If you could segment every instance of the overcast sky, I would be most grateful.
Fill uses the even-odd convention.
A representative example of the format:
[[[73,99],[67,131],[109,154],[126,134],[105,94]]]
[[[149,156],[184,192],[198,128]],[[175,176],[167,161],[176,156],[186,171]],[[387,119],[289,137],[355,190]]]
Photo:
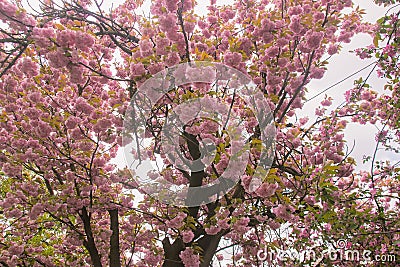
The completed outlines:
[[[309,88],[308,99],[325,89],[374,61],[374,59],[366,60],[361,60],[353,53],[348,52],[359,47],[364,47],[372,42],[371,36],[364,34],[359,34],[353,38],[351,44],[345,44],[342,50],[339,54],[332,57],[328,66],[324,77],[320,80],[313,80],[307,87]],[[355,147],[352,154],[358,163],[357,169],[370,169],[370,163],[366,164],[362,164],[362,159],[363,155],[372,155],[375,148],[375,134],[378,132],[377,127],[369,124],[365,125],[350,123],[345,132],[345,139],[351,147],[355,141]],[[334,99],[332,107],[340,105],[344,100],[344,92],[353,87],[354,80],[361,77],[365,78],[373,68],[373,65],[351,78],[327,91],[326,94]],[[354,0],[354,2],[366,11],[365,19],[370,22],[374,22],[385,14],[387,9],[374,4],[372,0]],[[325,97],[325,93],[306,103],[303,109],[303,113],[313,115],[313,111]],[[385,81],[377,77],[375,70],[368,81],[373,90],[381,92]],[[397,156],[380,150],[377,159],[393,159]]]

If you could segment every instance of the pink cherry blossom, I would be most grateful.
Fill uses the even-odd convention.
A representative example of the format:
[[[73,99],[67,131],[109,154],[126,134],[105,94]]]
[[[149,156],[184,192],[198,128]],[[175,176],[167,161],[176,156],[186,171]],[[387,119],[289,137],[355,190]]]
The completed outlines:
[[[199,267],[200,265],[200,260],[199,255],[195,254],[191,248],[187,248],[181,252],[179,256],[182,260],[182,261],[185,266],[186,267]]]
[[[270,197],[275,194],[276,189],[278,188],[278,185],[276,184],[263,183],[256,191],[256,194],[261,197]]]
[[[188,243],[192,241],[194,237],[194,236],[193,232],[189,230],[185,231],[182,234],[182,239],[184,243]]]

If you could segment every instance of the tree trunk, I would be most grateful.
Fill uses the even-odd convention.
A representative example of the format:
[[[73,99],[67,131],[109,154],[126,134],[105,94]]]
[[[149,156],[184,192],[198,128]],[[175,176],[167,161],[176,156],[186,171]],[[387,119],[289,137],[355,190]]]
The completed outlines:
[[[212,259],[218,247],[219,243],[221,239],[224,234],[222,233],[218,233],[220,234],[210,236],[206,235],[199,240],[198,242],[199,246],[203,249],[203,261],[200,265],[200,267],[209,267]]]
[[[189,207],[188,215],[197,218],[199,209],[199,206],[193,206],[189,203],[199,203],[207,200],[206,197],[214,194],[218,192],[212,192],[213,188],[211,188],[210,192],[199,192],[195,188],[201,186],[205,175],[204,169],[196,172],[191,172],[189,179],[189,190],[186,203]],[[171,244],[167,236],[162,242],[164,251],[164,260],[163,267],[184,267],[179,255],[185,248],[185,245],[181,238],[177,239]],[[221,239],[224,233],[220,233],[216,235],[209,235],[205,234],[196,242],[203,250],[201,267],[207,267],[209,266]],[[189,152],[193,160],[199,159],[201,155],[199,143],[195,135],[184,132],[183,135],[187,143]],[[214,207],[208,212],[214,212]]]
[[[90,223],[90,218],[87,211],[86,207],[81,208],[81,212],[80,216],[83,222],[86,236],[86,240],[84,240],[83,244],[84,246],[88,251],[89,252],[93,267],[102,267],[101,258],[97,249],[93,235]]]
[[[184,266],[179,256],[180,252],[184,250],[185,247],[183,241],[179,238],[174,241],[175,242],[171,244],[168,237],[167,237],[161,242],[163,243],[164,253],[164,262],[162,266],[163,267],[184,267]]]
[[[120,255],[119,234],[118,210],[118,209],[108,210],[110,217],[110,229],[112,230],[112,234],[110,238],[110,248],[109,261],[110,267],[121,267]]]

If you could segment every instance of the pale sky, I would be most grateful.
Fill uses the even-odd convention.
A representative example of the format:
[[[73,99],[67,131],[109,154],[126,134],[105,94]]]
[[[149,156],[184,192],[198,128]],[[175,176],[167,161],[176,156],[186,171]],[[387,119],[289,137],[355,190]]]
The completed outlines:
[[[372,38],[368,35],[364,34],[359,34],[353,38],[351,44],[344,44],[341,52],[331,58],[324,77],[320,80],[314,80],[307,86],[309,90],[308,98],[310,98],[318,93],[374,61],[375,59],[367,59],[361,60],[353,53],[347,52],[356,48],[364,47],[372,42]],[[356,159],[358,164],[357,169],[370,169],[370,163],[362,164],[362,159],[363,155],[372,155],[375,148],[375,135],[378,131],[376,127],[370,124],[364,125],[349,123],[345,131],[345,139],[350,147],[353,145],[353,141],[355,141],[355,147],[351,157]],[[353,88],[353,81],[361,77],[365,78],[373,68],[373,65],[342,83],[330,89],[330,90],[316,98],[306,103],[303,109],[304,114],[309,114],[313,117],[313,112],[315,108],[324,98],[326,94],[333,98],[333,108],[339,105],[345,100],[343,95],[346,90]],[[370,22],[374,22],[378,19],[383,16],[388,8],[385,8],[375,5],[372,0],[353,0],[354,3],[366,10],[365,19]],[[376,70],[374,71],[368,81],[374,91],[382,92],[386,80],[377,78]],[[390,159],[395,160],[398,155],[387,153],[381,151],[378,155],[377,159]]]

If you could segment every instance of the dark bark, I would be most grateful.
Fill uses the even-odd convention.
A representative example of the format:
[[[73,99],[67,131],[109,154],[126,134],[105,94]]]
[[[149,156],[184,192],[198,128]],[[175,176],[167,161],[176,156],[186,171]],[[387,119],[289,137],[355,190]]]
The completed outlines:
[[[225,232],[221,232],[216,235],[206,235],[201,238],[198,242],[198,244],[203,250],[203,260],[200,265],[200,267],[206,267],[210,266],[211,261],[218,247],[220,241]]]
[[[163,267],[184,267],[184,266],[179,256],[180,252],[184,250],[185,246],[183,242],[180,238],[177,239],[171,244],[168,238],[167,237],[162,241],[164,252],[164,262],[162,266]]]
[[[110,238],[110,248],[109,261],[110,267],[121,267],[120,255],[119,234],[118,209],[108,210],[110,217],[110,229],[112,230],[112,234]]]
[[[184,137],[186,141],[190,155],[194,161],[200,158],[201,154],[199,146],[199,143],[195,135],[190,134],[186,132],[184,132]],[[204,169],[200,171],[191,173],[189,181],[189,187],[191,188],[198,187],[202,185],[202,181],[205,176],[205,174]],[[199,210],[199,206],[194,206],[196,207],[189,207],[189,215],[196,219],[198,211]],[[189,201],[193,200],[196,196],[195,195],[191,195],[191,191],[188,192],[187,200]],[[196,191],[192,191],[193,193]]]
[[[86,236],[86,240],[82,241],[84,246],[88,251],[89,252],[93,267],[102,267],[101,258],[97,249],[93,235],[93,234],[90,223],[90,218],[87,211],[86,207],[82,207],[80,217],[82,219]]]
[[[199,232],[195,234],[196,238],[201,236],[199,240],[196,243],[202,248],[203,252],[201,255],[202,259],[201,267],[207,267],[209,266],[222,237],[227,232],[222,232],[216,235],[207,235],[202,228],[198,228]],[[179,255],[185,248],[185,245],[180,237],[171,244],[168,238],[163,239],[164,259],[163,267],[184,267]],[[208,193],[202,190],[200,195],[199,193],[195,188],[201,186],[203,179],[206,175],[204,169],[197,172],[193,172],[188,176],[189,182],[189,188],[193,188],[193,190],[188,192],[187,203],[188,205],[192,201],[198,203],[201,197],[205,198],[216,193],[211,187]],[[184,132],[183,136],[186,141],[191,158],[194,160],[198,159],[202,156],[200,150],[199,143],[196,136],[188,133]],[[199,206],[189,207],[188,215],[192,216],[194,218],[198,217]],[[209,209],[210,217],[214,215],[216,205],[212,203],[207,205]]]

